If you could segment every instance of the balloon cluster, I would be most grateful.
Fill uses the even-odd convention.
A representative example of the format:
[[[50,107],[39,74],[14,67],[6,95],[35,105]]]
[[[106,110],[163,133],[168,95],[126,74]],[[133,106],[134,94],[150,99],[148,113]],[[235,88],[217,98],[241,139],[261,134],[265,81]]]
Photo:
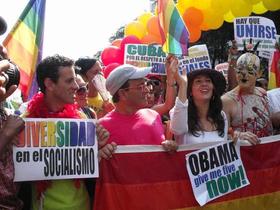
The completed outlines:
[[[202,31],[214,30],[220,28],[223,24],[224,21],[229,22],[233,22],[235,17],[244,17],[248,16],[252,13],[258,14],[262,14],[268,11],[275,11],[280,9],[280,0],[195,0],[178,0],[176,6],[186,25],[190,34],[190,43],[195,43],[200,39]],[[157,14],[154,14],[150,12],[146,12],[142,14],[135,20],[129,23],[125,27],[124,32],[125,38],[115,40],[109,47],[105,48],[101,54],[101,60],[105,66],[104,71],[106,76],[108,71],[112,71],[117,65],[123,64],[124,52],[125,44],[131,43],[134,44],[162,44],[159,26],[159,22]]]

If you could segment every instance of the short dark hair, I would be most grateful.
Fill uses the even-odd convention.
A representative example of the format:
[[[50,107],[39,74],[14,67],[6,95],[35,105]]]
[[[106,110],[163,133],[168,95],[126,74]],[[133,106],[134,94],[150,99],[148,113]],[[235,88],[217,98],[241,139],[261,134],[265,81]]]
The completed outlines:
[[[119,96],[119,91],[120,89],[129,88],[129,80],[125,82],[119,89],[112,97],[113,104],[114,103],[120,102],[119,101],[120,97]]]
[[[86,57],[81,57],[83,58],[79,58],[75,63],[75,67],[76,65],[79,69],[79,72],[77,72],[81,75],[84,75],[85,76],[87,72],[97,61],[97,59],[96,58]]]
[[[55,83],[58,81],[59,77],[59,73],[60,67],[70,67],[74,65],[74,60],[71,59],[61,55],[56,54],[56,55],[46,57],[46,58],[41,61],[38,65],[36,69],[36,76],[37,82],[41,92],[45,93],[46,88],[44,84],[44,80],[47,78],[49,78]]]

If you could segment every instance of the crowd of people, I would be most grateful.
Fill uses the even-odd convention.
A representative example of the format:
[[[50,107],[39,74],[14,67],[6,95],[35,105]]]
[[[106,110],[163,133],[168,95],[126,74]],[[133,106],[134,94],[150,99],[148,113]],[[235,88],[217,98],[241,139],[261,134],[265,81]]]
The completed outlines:
[[[55,55],[44,58],[37,66],[36,75],[39,91],[30,100],[25,103],[20,115],[9,114],[4,106],[5,101],[18,87],[13,85],[6,89],[7,77],[5,73],[11,65],[4,47],[0,47],[0,55],[4,59],[0,61],[0,172],[0,209],[42,209],[46,210],[73,209],[91,209],[94,199],[94,179],[86,179],[44,180],[31,182],[28,186],[13,181],[14,173],[12,146],[16,143],[18,134],[25,128],[24,118],[61,118],[84,119],[96,119],[96,133],[98,141],[98,152],[99,158],[109,160],[113,157],[118,145],[161,145],[164,151],[172,154],[178,149],[178,145],[208,142],[217,142],[230,140],[237,141],[246,141],[253,145],[259,144],[262,137],[278,134],[280,126],[280,110],[279,106],[280,88],[269,91],[257,84],[260,67],[260,59],[255,53],[251,51],[240,54],[233,45],[229,52],[229,67],[227,81],[221,72],[211,69],[202,69],[191,71],[188,75],[185,71],[179,72],[179,59],[173,55],[168,55],[165,64],[166,75],[153,75],[150,68],[138,67],[128,64],[120,65],[110,73],[106,80],[103,76],[102,65],[95,57],[83,57],[75,61],[62,55]],[[20,190],[26,190],[25,193],[18,194]],[[30,186],[30,190],[25,189]]]

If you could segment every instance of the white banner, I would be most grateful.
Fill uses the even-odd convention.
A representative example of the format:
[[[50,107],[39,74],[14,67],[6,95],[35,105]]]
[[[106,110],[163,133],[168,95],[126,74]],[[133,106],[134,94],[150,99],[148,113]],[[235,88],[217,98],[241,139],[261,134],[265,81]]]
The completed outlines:
[[[19,144],[13,148],[13,155],[15,170],[15,177],[14,181],[27,181],[40,180],[63,179],[69,179],[93,177],[98,177],[99,175],[97,149],[97,140],[95,132],[95,120],[65,119],[59,119],[49,118],[45,119],[37,118],[25,118],[25,130],[20,135]]]
[[[276,28],[274,22],[271,20],[267,18],[258,16],[252,16],[250,17],[243,17],[235,18],[234,23],[234,35],[235,39],[237,42],[238,50],[243,50],[244,48],[243,42],[245,41],[246,44],[248,44],[250,40],[251,37],[253,46],[255,46],[259,40],[261,42],[260,43],[257,49],[259,51],[275,51],[276,34],[277,34]]]
[[[189,175],[194,195],[197,201],[201,206],[205,204],[210,201],[229,193],[241,188],[249,184],[249,181],[246,175],[244,167],[240,157],[240,145],[235,146],[232,141],[227,141],[227,142],[207,147],[197,151],[190,153],[186,155],[186,161],[187,171]]]
[[[152,73],[157,74],[165,74],[165,67],[166,53],[162,49],[161,45],[156,45],[134,44],[127,44],[125,51],[124,63],[134,65],[140,67],[152,67]],[[178,56],[179,62],[179,69],[180,71],[184,69],[188,72],[199,69],[211,68],[211,63],[210,58],[206,44],[196,45],[189,48],[188,50],[189,56]]]

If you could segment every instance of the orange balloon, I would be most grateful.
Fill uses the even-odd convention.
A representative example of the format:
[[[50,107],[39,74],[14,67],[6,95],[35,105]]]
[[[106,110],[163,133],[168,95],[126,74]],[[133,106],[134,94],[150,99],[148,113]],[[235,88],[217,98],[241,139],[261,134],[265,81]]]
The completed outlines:
[[[122,39],[114,39],[116,40],[112,41],[111,45],[113,46],[120,47],[120,46]]]
[[[185,24],[189,26],[190,25],[195,27],[199,27],[202,24],[203,20],[203,15],[202,11],[194,7],[189,7],[191,8],[186,9],[183,15],[183,19],[185,23]]]
[[[145,44],[162,44],[162,42],[161,38],[151,34],[146,34],[141,40],[142,43]]]
[[[201,32],[200,28],[192,27],[188,27],[188,30],[190,34],[190,40],[189,38],[190,43],[193,43],[199,40],[201,36]]]
[[[157,16],[154,16],[150,18],[147,23],[147,30],[148,34],[151,34],[157,37],[160,37],[160,31],[159,20]]]

